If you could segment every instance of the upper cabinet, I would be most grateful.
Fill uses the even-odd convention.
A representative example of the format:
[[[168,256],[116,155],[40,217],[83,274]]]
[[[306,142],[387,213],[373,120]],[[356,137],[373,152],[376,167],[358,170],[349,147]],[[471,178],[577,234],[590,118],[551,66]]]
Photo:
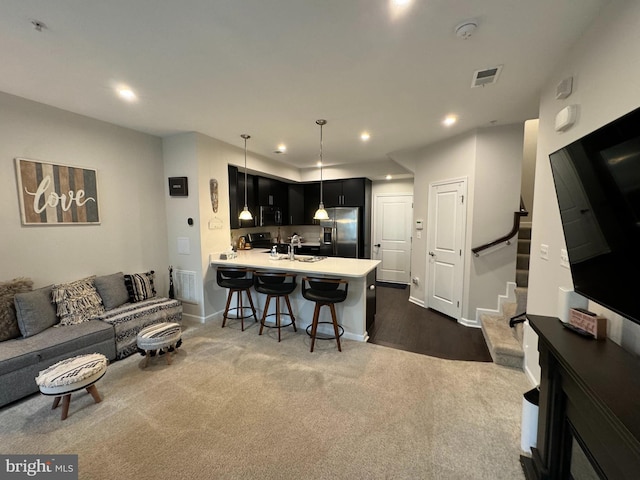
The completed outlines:
[[[288,214],[285,218],[285,224],[292,225],[301,225],[305,224],[305,193],[303,184],[288,184]]]
[[[258,225],[259,210],[257,201],[256,190],[256,177],[252,175],[247,175],[247,205],[253,216],[253,220],[249,221],[242,221],[238,219],[240,212],[244,209],[245,195],[245,176],[244,172],[239,172],[238,167],[228,165],[229,187],[230,223],[232,229],[243,227],[252,227]]]
[[[308,225],[319,224],[312,219],[320,203],[320,182],[300,183],[287,183],[261,176],[247,175],[247,204],[254,218],[252,221],[240,221],[238,217],[244,206],[244,171],[240,171],[236,166],[228,166],[229,177],[230,223],[232,229],[243,227],[260,226],[260,206],[267,207],[278,207],[281,211],[283,225]],[[361,207],[362,213],[365,219],[370,213],[371,191],[371,181],[365,178],[353,178],[351,179],[324,181],[322,185],[322,192],[323,202],[326,208],[345,206],[350,207]]]
[[[288,201],[288,184],[280,181],[269,178],[258,176],[257,179],[258,202],[260,206],[274,206],[286,209]]]
[[[351,207],[357,206],[361,207],[365,207],[365,190],[366,182],[371,182],[365,178],[355,178],[323,182],[323,200],[326,207],[350,206]]]

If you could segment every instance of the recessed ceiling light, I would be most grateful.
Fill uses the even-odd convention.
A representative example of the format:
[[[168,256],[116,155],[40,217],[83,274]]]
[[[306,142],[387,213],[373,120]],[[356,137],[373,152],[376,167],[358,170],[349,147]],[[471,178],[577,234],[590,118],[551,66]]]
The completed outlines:
[[[277,148],[274,153],[281,154],[282,154],[286,153],[286,149],[287,149],[286,145],[282,144],[278,144]]]
[[[391,17],[393,20],[397,20],[407,12],[413,0],[389,0],[388,6]]]
[[[361,133],[360,137],[362,141],[368,141],[370,138],[370,133],[365,131]]]
[[[123,99],[130,102],[137,100],[137,97],[135,93],[130,89],[126,87],[121,87],[117,89],[117,91],[118,95]]]
[[[444,125],[448,127],[454,125],[457,121],[457,117],[454,115],[449,115],[442,121],[443,125]]]
[[[388,174],[387,174],[385,178],[387,179],[385,180],[390,180],[392,179],[392,175]]]

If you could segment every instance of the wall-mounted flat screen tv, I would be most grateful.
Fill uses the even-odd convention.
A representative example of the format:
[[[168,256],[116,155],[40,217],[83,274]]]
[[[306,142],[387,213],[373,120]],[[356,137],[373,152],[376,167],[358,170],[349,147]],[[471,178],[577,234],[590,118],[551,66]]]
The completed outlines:
[[[640,109],[639,108],[551,154],[550,159],[575,291],[601,305],[635,322],[640,324]]]

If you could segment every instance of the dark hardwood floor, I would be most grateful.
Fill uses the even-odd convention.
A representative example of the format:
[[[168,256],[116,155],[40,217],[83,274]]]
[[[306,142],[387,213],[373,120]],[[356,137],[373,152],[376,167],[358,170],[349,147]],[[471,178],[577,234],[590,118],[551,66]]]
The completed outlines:
[[[408,301],[410,290],[377,286],[377,311],[369,342],[384,346],[446,359],[488,362],[492,361],[491,357],[480,329],[465,327],[457,323],[454,319],[433,310],[420,307]]]

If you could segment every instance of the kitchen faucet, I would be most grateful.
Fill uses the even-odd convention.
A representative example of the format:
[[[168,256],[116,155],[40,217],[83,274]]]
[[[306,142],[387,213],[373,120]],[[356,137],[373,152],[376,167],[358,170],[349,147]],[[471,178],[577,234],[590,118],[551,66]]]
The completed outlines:
[[[294,243],[297,243],[297,247],[300,248],[301,246],[301,240],[299,236],[300,235],[295,234],[290,238],[289,253],[289,260],[295,260],[294,249]]]

